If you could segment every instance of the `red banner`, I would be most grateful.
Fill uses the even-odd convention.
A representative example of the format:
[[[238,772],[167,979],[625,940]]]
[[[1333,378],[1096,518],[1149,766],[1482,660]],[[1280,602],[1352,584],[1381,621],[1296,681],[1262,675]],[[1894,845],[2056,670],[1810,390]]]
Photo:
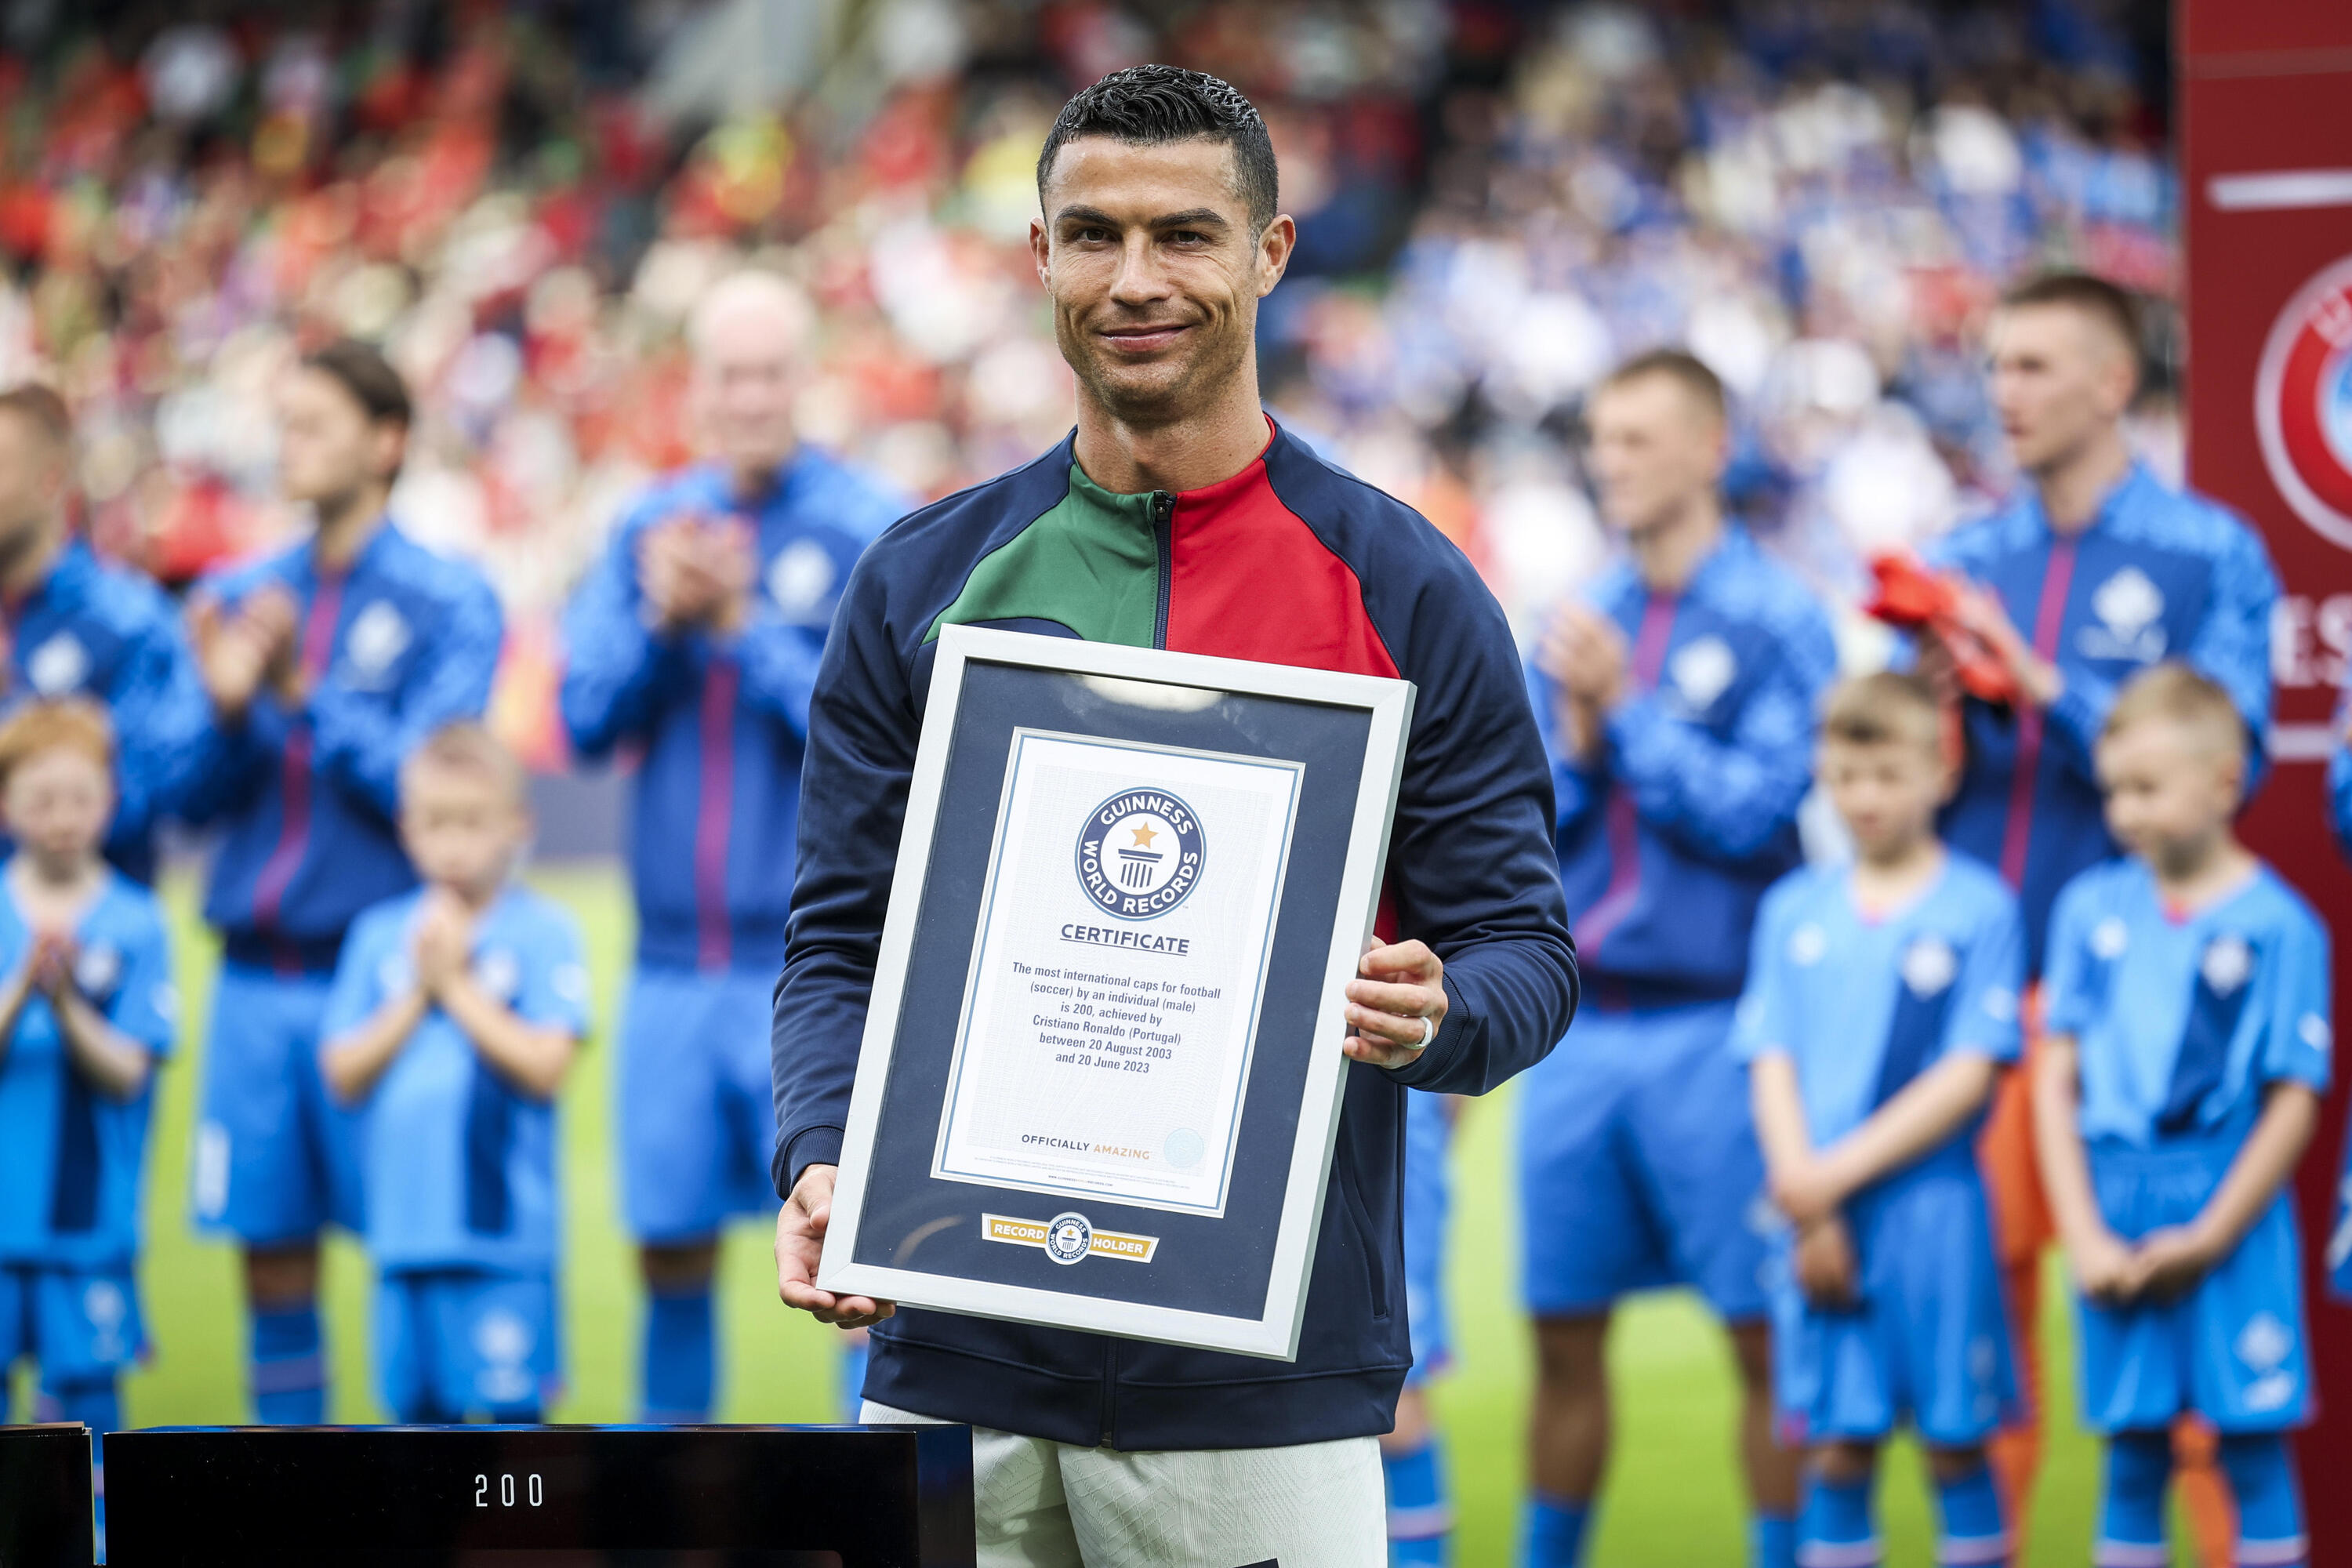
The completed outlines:
[[[2285,590],[2273,627],[2277,770],[2247,815],[2247,838],[2319,909],[2336,934],[2337,1037],[2352,1024],[2352,876],[2329,840],[2324,784],[2335,696],[2352,665],[2352,5],[2343,0],[2179,0],[2180,134],[2187,269],[2189,466],[2192,484],[2244,512],[2264,533]],[[2352,1447],[2352,1308],[2325,1298],[2319,1259],[2335,1222],[2345,1133],[2342,1058],[2337,1094],[2300,1180],[2321,1417],[2300,1447],[2317,1563],[2352,1563],[2352,1490],[2336,1481]]]

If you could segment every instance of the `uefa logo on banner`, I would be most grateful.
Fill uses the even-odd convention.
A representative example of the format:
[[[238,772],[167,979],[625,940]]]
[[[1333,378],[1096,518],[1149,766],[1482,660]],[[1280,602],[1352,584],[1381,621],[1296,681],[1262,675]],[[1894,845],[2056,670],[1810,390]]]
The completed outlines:
[[[2255,386],[2256,422],[2264,459],[2272,479],[2296,514],[2318,533],[2342,548],[2352,550],[2352,257],[2345,257],[2321,271],[2293,297],[2276,320],[2264,347]]]

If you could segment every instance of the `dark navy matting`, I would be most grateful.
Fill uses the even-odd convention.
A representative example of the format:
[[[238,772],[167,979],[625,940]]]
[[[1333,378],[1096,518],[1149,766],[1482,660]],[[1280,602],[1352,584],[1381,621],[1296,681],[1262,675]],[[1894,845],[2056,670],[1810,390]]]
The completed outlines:
[[[1344,1029],[1337,994],[1370,928],[1412,699],[1408,683],[950,626],[936,670],[821,1283],[915,1304],[1286,1357],[1291,1352],[1336,1119]],[[1024,730],[1283,762],[1301,768],[1286,869],[1280,887],[1223,1215],[1215,1216],[932,1176],[1014,733]],[[1150,1263],[1099,1257],[1060,1265],[1042,1247],[984,1239],[983,1214],[1044,1221],[1075,1209],[1094,1230],[1157,1237]],[[1189,701],[1160,702],[1120,683],[1139,679],[1192,688]],[[1244,985],[1250,976],[1202,976]]]

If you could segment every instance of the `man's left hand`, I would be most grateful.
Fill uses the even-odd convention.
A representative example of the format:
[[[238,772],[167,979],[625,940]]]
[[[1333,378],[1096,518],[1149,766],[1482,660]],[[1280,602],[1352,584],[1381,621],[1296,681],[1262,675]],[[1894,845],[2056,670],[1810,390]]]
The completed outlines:
[[[2047,709],[2063,692],[2063,676],[2055,664],[2036,652],[2010,618],[2000,598],[1990,591],[1970,583],[1961,595],[1961,620],[2007,665],[2025,700],[2038,709]]]
[[[1345,1016],[1350,1031],[1342,1047],[1349,1057],[1387,1068],[1413,1062],[1442,1025],[1449,1002],[1442,983],[1443,963],[1423,942],[1416,940],[1391,945],[1370,944],[1360,963],[1358,978],[1347,984]]]

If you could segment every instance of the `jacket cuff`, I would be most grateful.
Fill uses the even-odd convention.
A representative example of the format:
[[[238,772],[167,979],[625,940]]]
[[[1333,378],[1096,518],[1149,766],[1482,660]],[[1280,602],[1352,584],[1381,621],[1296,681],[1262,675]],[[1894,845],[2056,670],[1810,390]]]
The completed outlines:
[[[785,1178],[779,1186],[778,1196],[787,1201],[807,1167],[819,1163],[838,1165],[845,1139],[844,1128],[835,1126],[814,1126],[794,1134],[784,1146],[780,1164]]]

